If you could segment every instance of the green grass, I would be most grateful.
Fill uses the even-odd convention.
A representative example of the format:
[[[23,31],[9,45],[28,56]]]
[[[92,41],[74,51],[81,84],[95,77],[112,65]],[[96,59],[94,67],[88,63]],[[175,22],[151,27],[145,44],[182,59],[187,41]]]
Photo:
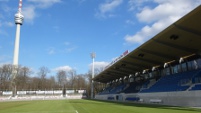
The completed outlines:
[[[197,109],[181,107],[161,106],[157,105],[137,104],[131,103],[111,102],[102,101],[86,100],[41,100],[39,101],[20,101],[0,102],[0,113],[200,113],[201,109]]]

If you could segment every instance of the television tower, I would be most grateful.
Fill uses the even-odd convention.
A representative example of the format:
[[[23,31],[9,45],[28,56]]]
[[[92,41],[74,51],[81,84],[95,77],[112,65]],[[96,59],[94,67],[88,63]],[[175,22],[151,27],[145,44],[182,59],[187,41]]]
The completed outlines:
[[[18,11],[15,15],[15,23],[17,27],[16,30],[16,32],[15,45],[14,52],[13,65],[18,65],[18,60],[19,52],[19,48],[20,34],[20,26],[22,25],[24,17],[22,14],[21,9],[22,11],[22,0],[19,0],[19,4]]]
[[[22,8],[22,0],[19,0],[19,5],[17,13],[15,15],[15,23],[17,27],[16,30],[15,46],[14,49],[13,65],[14,66],[12,74],[12,80],[13,92],[13,96],[17,95],[16,94],[16,88],[15,79],[17,75],[18,61],[19,53],[19,49],[20,33],[20,28],[23,22],[24,18],[23,14],[22,16],[22,10],[21,12]]]

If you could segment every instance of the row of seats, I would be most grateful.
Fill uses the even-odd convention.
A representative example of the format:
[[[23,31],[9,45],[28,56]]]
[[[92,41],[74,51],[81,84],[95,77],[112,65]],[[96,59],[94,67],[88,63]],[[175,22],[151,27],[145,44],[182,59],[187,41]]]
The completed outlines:
[[[139,92],[142,85],[142,83],[138,83],[133,82],[129,83],[121,84],[115,87],[111,87],[111,86],[106,88],[105,90],[99,93],[100,94],[110,94],[125,93],[135,93]]]
[[[120,83],[122,84],[120,84],[116,86],[110,86],[105,89],[101,92],[98,94],[114,94],[118,93],[122,91],[126,85],[127,84]]]
[[[201,69],[196,70],[190,71],[189,71],[181,73],[178,73],[161,77],[157,82],[150,87],[146,89],[147,88],[143,88],[148,86],[150,82],[149,81],[141,82],[137,83],[137,82],[126,83],[124,84],[122,83],[114,87],[110,86],[100,93],[98,94],[110,94],[127,93],[136,93],[141,92],[139,93],[157,92],[163,92],[180,91],[184,91],[188,89],[189,89],[192,84],[200,83],[201,79]],[[197,90],[201,90],[201,84],[197,84],[188,91]]]
[[[180,73],[175,74],[171,75],[169,75],[162,77],[152,86],[150,88],[142,90],[141,92],[140,90],[140,93],[153,92],[164,92],[179,91],[183,91],[187,90],[190,86],[192,84],[190,84],[192,80],[192,77],[198,76],[196,75],[199,74],[200,70],[194,70],[192,71],[191,71]]]

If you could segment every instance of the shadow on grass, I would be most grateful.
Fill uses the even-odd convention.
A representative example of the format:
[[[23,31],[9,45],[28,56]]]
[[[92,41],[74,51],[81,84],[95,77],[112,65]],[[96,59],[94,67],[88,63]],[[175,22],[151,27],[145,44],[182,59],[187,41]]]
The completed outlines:
[[[81,102],[79,101],[75,102],[77,101],[73,101],[72,103],[76,103],[91,104],[98,104],[107,103],[120,105],[127,106],[139,107],[148,108],[154,108],[161,109],[174,110],[189,111],[189,112],[192,111],[197,112],[201,112],[201,109],[195,108],[186,107],[174,106],[163,105],[155,104],[151,104],[139,103],[135,102],[137,103],[131,102],[124,102],[112,101],[100,100],[84,99],[82,100],[89,100],[87,101],[81,101]],[[100,101],[101,103],[99,103]]]

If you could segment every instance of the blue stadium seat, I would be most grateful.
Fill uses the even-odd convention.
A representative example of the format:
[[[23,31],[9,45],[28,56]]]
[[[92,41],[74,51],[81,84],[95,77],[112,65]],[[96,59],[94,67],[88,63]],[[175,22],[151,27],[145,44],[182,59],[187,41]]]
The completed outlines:
[[[129,101],[139,101],[141,99],[138,97],[128,97],[124,100]]]

